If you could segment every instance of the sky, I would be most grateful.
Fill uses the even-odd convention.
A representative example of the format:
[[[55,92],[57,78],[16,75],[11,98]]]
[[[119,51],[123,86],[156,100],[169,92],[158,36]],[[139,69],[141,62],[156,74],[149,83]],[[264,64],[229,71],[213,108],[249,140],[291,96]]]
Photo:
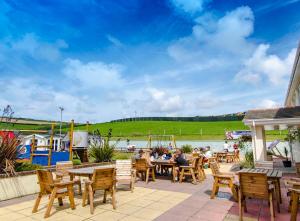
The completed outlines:
[[[17,117],[54,120],[60,120],[59,106],[64,106],[63,119],[67,121],[73,119],[77,122],[103,122],[127,117],[166,116],[190,116],[215,115],[245,111],[256,108],[270,108],[283,105],[296,51],[300,38],[300,0],[243,0],[113,0],[5,0],[0,2],[0,108],[11,105]]]

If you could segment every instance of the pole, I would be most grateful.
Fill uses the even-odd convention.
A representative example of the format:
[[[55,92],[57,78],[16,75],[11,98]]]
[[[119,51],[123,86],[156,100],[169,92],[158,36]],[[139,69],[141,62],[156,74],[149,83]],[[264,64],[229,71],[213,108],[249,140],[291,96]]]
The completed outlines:
[[[62,142],[62,113],[64,110],[64,108],[63,107],[59,107],[60,111],[60,142],[59,147],[61,150]]]
[[[70,142],[69,151],[69,155],[70,159],[68,160],[72,161],[73,159],[73,152],[72,154],[73,149],[72,151],[73,145],[73,138],[74,124],[74,120],[72,120],[71,123],[70,132],[69,137],[70,135]]]

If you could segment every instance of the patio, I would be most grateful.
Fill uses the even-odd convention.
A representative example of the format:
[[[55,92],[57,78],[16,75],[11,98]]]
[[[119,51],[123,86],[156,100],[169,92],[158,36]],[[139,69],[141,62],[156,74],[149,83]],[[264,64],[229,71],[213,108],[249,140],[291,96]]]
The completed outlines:
[[[233,201],[229,189],[220,189],[218,196],[211,201],[210,196],[213,180],[210,174],[210,169],[205,169],[208,178],[203,182],[197,185],[189,183],[171,183],[169,179],[164,179],[164,177],[160,177],[154,182],[145,183],[141,181],[136,182],[136,187],[133,193],[129,191],[120,189],[117,193],[117,209],[113,211],[109,196],[107,204],[103,204],[100,195],[96,195],[95,208],[95,212],[91,215],[88,206],[84,207],[81,206],[82,199],[80,195],[75,195],[76,210],[69,209],[69,202],[65,199],[64,206],[59,207],[56,199],[50,217],[46,220],[70,220],[74,221],[79,220],[128,220],[132,221],[153,220],[189,220],[212,221],[224,220],[229,221],[238,220],[238,204]],[[31,213],[36,195],[32,195],[24,197],[0,202],[0,220],[43,220],[45,208],[48,198],[44,196],[41,202],[40,210],[34,214]],[[244,214],[244,220],[270,220],[269,208],[267,202],[263,202],[255,200],[249,200],[247,204],[248,212]],[[281,186],[283,199],[283,203],[280,205],[281,209],[281,213],[276,213],[276,220],[289,220],[291,215],[287,212],[288,200],[286,196],[286,190],[283,184]],[[224,171],[228,171],[232,164],[222,164],[220,168]]]

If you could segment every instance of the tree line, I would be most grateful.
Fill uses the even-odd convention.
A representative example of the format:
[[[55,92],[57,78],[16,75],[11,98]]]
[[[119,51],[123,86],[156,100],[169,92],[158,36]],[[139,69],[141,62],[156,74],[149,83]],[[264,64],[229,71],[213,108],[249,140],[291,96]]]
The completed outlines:
[[[245,112],[240,112],[242,113],[237,113],[221,115],[211,116],[204,116],[184,117],[136,117],[119,119],[110,121],[111,122],[121,122],[140,121],[180,121],[195,122],[224,121],[239,121],[243,119],[245,115]]]

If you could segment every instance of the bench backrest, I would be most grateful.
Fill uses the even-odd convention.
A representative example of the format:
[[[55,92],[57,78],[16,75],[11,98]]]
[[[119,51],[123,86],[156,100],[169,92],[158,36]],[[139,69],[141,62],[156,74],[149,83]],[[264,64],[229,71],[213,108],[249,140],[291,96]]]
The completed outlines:
[[[53,189],[53,185],[54,183],[52,173],[50,171],[42,169],[43,170],[37,170],[38,182],[38,183],[40,186],[40,191],[43,193],[51,194],[49,193],[51,193]]]
[[[220,174],[219,166],[218,166],[217,162],[210,162],[210,168],[212,172],[213,175],[217,175]]]
[[[135,169],[138,171],[143,171],[147,170],[148,166],[147,161],[146,159],[136,159],[135,165]]]
[[[257,198],[264,199],[268,199],[268,195],[269,189],[268,185],[267,176],[265,173],[254,173],[244,172],[240,172],[239,174],[240,190],[243,196]]]
[[[130,160],[116,160],[116,175],[119,176],[129,176],[131,175],[132,165],[132,161]]]
[[[73,167],[73,162],[71,161],[60,161],[56,163],[56,171],[62,174],[64,175],[62,176],[67,176],[68,174],[68,169],[72,169]]]
[[[94,190],[101,189],[108,189],[113,187],[115,183],[116,179],[116,172],[115,168],[108,168],[102,169],[104,168],[97,168],[99,169],[95,169],[93,174],[92,181],[92,186]]]

